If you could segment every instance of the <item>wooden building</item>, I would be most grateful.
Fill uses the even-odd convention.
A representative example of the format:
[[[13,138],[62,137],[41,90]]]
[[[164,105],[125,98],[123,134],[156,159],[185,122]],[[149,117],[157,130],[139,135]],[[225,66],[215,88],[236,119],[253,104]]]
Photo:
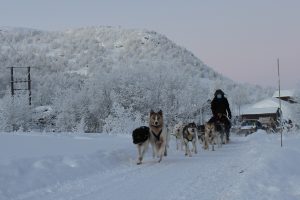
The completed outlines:
[[[267,107],[263,108],[249,108],[242,113],[241,116],[242,120],[259,120],[260,118],[264,118],[268,117],[274,119],[274,121],[276,121],[280,118],[281,114],[280,109],[277,107]]]

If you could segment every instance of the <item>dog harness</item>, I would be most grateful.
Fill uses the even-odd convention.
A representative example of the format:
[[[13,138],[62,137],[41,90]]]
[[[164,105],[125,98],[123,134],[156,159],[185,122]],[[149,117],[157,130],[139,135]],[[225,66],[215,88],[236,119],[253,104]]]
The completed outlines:
[[[194,135],[188,134],[187,136],[186,134],[184,138],[188,140],[190,142],[192,142],[193,138],[194,140]],[[190,135],[193,137],[188,137]],[[188,129],[187,132],[189,132]],[[191,139],[190,140],[190,138],[191,138]]]
[[[192,142],[194,138],[194,136],[192,136],[191,139],[188,137],[184,138],[186,139],[190,142]]]
[[[158,141],[160,140],[160,136],[162,132],[162,130],[160,130],[160,131],[157,136],[153,131],[151,131],[157,142]]]

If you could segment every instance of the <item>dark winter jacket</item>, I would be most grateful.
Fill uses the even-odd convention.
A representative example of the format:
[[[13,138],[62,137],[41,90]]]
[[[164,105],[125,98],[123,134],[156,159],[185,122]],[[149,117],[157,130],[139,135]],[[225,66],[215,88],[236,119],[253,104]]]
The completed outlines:
[[[215,96],[211,103],[211,108],[213,115],[213,116],[217,116],[218,113],[222,113],[223,115],[228,116],[229,119],[231,119],[231,112],[227,98],[225,97],[223,92],[221,90],[217,90],[215,94]],[[223,95],[222,96],[222,98],[218,99],[217,96],[219,94]]]

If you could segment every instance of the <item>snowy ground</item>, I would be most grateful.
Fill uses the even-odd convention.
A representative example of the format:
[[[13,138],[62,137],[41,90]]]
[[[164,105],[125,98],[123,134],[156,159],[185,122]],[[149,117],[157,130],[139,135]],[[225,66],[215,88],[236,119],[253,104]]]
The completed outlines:
[[[0,133],[0,200],[67,200],[71,199],[92,200],[133,200],[137,199],[150,200],[154,199],[179,200],[200,200],[219,200],[223,199],[258,200],[266,199],[279,200],[300,200],[300,134],[290,133],[282,138],[284,147],[280,148],[280,135],[268,135],[262,131],[246,137],[233,136],[230,144],[225,145],[221,148],[217,148],[215,152],[205,151],[200,148],[200,152],[192,157],[185,157],[183,152],[175,150],[175,144],[172,140],[169,155],[160,164],[152,159],[150,151],[146,154],[145,162],[141,165],[135,165],[136,149],[132,142],[130,135],[95,135],[81,134],[77,135],[65,134],[54,135],[38,133],[18,133],[12,134]]]

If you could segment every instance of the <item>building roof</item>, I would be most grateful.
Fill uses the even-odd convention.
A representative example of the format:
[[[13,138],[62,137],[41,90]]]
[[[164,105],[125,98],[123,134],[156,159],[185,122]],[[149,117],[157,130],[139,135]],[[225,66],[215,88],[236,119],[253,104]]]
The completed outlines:
[[[252,115],[267,114],[275,114],[277,112],[278,108],[279,107],[272,107],[256,108],[250,107],[246,109],[245,109],[242,114],[243,115]]]
[[[274,98],[278,98],[279,100],[279,98],[290,103],[296,103],[295,96],[295,90],[281,90],[280,93],[280,98],[279,95],[279,91],[275,91],[273,95]]]
[[[281,90],[280,93],[280,97],[294,97],[295,93],[295,91],[293,90]],[[275,91],[273,95],[273,97],[278,98],[279,98],[279,91]]]
[[[248,115],[263,114],[267,114],[276,113],[278,108],[280,107],[279,102],[279,100],[275,98],[268,98],[263,100],[262,100],[251,105],[243,108],[241,111],[241,115]],[[284,118],[291,118],[292,116],[291,108],[289,103],[282,101],[281,103],[282,109],[282,113]]]

